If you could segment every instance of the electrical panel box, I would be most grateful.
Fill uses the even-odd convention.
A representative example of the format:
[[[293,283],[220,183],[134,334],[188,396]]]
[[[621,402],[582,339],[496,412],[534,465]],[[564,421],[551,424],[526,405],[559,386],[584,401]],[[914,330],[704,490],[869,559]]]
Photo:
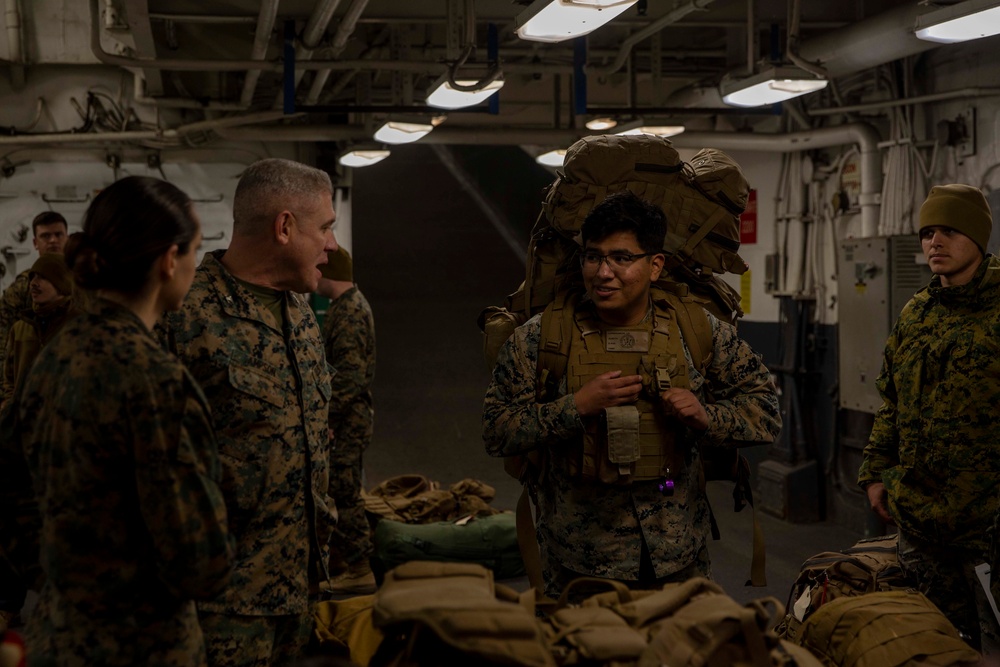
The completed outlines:
[[[901,236],[860,238],[843,241],[840,248],[838,279],[839,317],[839,381],[840,407],[874,414],[883,402],[874,384],[882,366],[884,346],[892,326],[904,306],[915,293],[930,282],[932,274],[923,255],[917,234]]]

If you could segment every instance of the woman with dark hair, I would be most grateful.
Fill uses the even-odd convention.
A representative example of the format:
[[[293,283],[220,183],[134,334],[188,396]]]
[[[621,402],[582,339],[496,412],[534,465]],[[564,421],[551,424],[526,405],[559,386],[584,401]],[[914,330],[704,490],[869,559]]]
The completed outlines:
[[[40,558],[45,580],[40,600],[27,625],[27,651],[31,665],[205,665],[206,657],[193,599],[214,596],[228,581],[235,547],[227,529],[225,506],[216,482],[218,474],[217,448],[204,395],[182,364],[159,345],[150,332],[163,312],[179,308],[191,284],[202,232],[189,198],[172,184],[149,177],[126,177],[97,195],[85,215],[83,232],[71,235],[65,254],[79,287],[97,290],[95,311],[70,321],[42,351],[27,378],[19,405],[25,455],[32,473],[41,514]]]

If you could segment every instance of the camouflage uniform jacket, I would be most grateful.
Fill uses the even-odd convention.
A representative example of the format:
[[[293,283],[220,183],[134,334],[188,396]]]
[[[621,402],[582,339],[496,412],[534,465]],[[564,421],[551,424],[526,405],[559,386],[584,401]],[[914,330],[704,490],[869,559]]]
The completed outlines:
[[[675,493],[669,498],[659,492],[656,480],[617,486],[572,479],[555,456],[545,456],[546,466],[537,489],[539,517],[537,535],[543,563],[558,563],[578,573],[623,580],[638,580],[641,542],[647,543],[657,579],[668,576],[693,563],[705,547],[710,530],[707,500],[700,484],[696,444],[718,445],[728,440],[770,443],[780,430],[781,420],[776,392],[767,369],[750,347],[737,336],[735,328],[709,316],[713,331],[713,357],[704,377],[693,365],[689,351],[685,345],[691,391],[705,404],[705,380],[710,381],[715,402],[705,406],[711,426],[699,439],[692,434],[681,443],[689,450],[691,465],[675,478]],[[484,438],[488,454],[506,456],[541,448],[557,455],[561,447],[576,446],[584,434],[584,425],[571,394],[567,394],[565,376],[556,399],[543,404],[536,400],[537,356],[541,325],[540,314],[521,326],[501,348],[485,400],[484,415]]]
[[[214,600],[198,604],[210,612],[246,615],[287,615],[304,613],[308,608],[309,583],[325,577],[328,538],[336,521],[336,512],[327,495],[329,463],[328,412],[330,377],[315,316],[302,295],[285,293],[286,330],[221,264],[222,250],[204,256],[182,310],[165,318],[163,331],[168,347],[176,353],[200,383],[212,407],[212,416],[219,443],[223,490],[229,512],[231,530],[238,542],[238,559],[229,587]]]
[[[29,291],[30,281],[29,271],[25,270],[18,274],[12,284],[5,289],[0,297],[0,345],[6,346],[10,330],[23,311],[31,308],[32,304]],[[6,347],[0,349],[0,365],[5,360],[7,352]]]
[[[373,431],[373,398],[371,389],[375,370],[375,337],[373,315],[368,301],[356,287],[352,287],[338,298],[331,300],[323,328],[326,357],[334,372],[331,383],[333,391],[330,403],[330,427],[335,435],[335,449],[348,448],[361,451],[370,443]]]
[[[884,401],[878,411],[859,475],[860,486],[882,481],[886,487],[890,512],[902,531],[927,541],[983,550],[989,545],[986,533],[1000,504],[1000,441],[996,427],[997,407],[1000,403],[1000,259],[989,255],[968,284],[943,288],[937,276],[904,307],[885,345],[883,369],[876,383]]]
[[[97,314],[81,316],[68,323],[40,353],[26,382],[18,405],[25,455],[34,480],[42,519],[40,559],[46,578],[40,604],[47,613],[33,615],[29,631],[31,651],[64,665],[73,656],[108,665],[108,655],[96,652],[109,642],[123,647],[142,642],[149,652],[115,656],[114,664],[160,664],[151,656],[180,651],[194,664],[201,651],[200,636],[188,637],[191,626],[197,628],[193,598],[213,596],[226,585],[235,557],[235,544],[228,532],[226,509],[217,481],[220,467],[206,399],[185,367],[162,349],[139,319],[131,312],[105,300]]]

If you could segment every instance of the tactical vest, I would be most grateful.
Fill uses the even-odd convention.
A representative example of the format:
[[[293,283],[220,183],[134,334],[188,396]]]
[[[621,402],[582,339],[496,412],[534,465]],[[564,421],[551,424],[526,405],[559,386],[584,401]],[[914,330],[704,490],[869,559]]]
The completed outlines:
[[[590,380],[606,372],[618,370],[624,375],[642,375],[643,390],[635,404],[607,408],[599,417],[584,418],[586,431],[580,449],[569,451],[566,460],[570,476],[612,484],[626,484],[637,481],[658,479],[669,484],[679,476],[685,463],[683,453],[676,445],[680,423],[664,414],[659,395],[670,387],[689,388],[688,369],[679,327],[672,312],[657,303],[652,305],[649,320],[635,327],[615,327],[604,324],[595,315],[592,308],[573,299],[565,305],[574,308],[574,321],[577,330],[571,338],[566,375],[568,393],[574,393]]]

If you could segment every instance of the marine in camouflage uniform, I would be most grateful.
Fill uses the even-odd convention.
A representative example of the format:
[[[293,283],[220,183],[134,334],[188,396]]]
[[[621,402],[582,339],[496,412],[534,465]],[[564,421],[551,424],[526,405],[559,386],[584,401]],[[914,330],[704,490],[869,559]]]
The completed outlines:
[[[1000,505],[1000,461],[996,423],[997,407],[1000,403],[1000,259],[983,253],[992,228],[988,204],[978,189],[961,185],[934,187],[920,213],[921,242],[935,276],[929,286],[917,293],[904,307],[886,343],[883,368],[876,383],[884,401],[876,416],[859,475],[859,485],[867,490],[875,511],[898,526],[900,537],[899,557],[905,572],[915,578],[924,592],[978,648],[979,634],[974,567],[987,560],[990,528]],[[967,272],[958,279],[949,273],[956,264]]]
[[[766,367],[732,327],[709,316],[712,333],[713,357],[703,375],[694,365],[687,344],[683,347],[691,393],[698,400],[708,429],[683,428],[680,415],[664,397],[661,408],[675,419],[681,436],[674,444],[688,463],[674,478],[673,495],[664,495],[655,479],[620,485],[581,480],[567,469],[564,452],[578,450],[587,424],[599,416],[581,417],[582,389],[571,395],[565,373],[552,401],[540,402],[537,395],[541,315],[537,315],[517,329],[500,350],[484,405],[484,440],[488,454],[506,457],[539,449],[544,467],[537,483],[537,535],[547,595],[557,596],[569,579],[581,575],[609,578],[644,587],[711,573],[706,541],[710,532],[709,504],[701,483],[697,444],[719,445],[727,441],[772,442],[781,424],[776,392]],[[615,195],[596,207],[583,225],[587,248],[602,252],[601,243],[615,241],[602,251],[609,253],[638,239],[638,232],[588,235],[591,216],[612,217],[618,202],[625,201],[631,218],[661,216],[663,211],[635,212],[631,194]],[[600,258],[594,271],[616,289],[609,299],[632,289],[635,306],[648,315],[650,283],[658,277],[659,270],[628,283],[631,270],[644,261],[662,268],[663,254],[653,253],[652,259],[631,260],[630,269],[612,275]],[[588,277],[586,265],[583,274],[590,294],[595,294],[601,279]],[[706,382],[710,383],[715,402],[706,404]],[[663,234],[659,234],[648,246],[662,248]],[[638,257],[649,250],[644,243],[638,252],[628,249]],[[598,319],[605,317],[600,308],[595,308]]]
[[[227,584],[236,548],[226,528],[226,507],[217,483],[219,467],[207,400],[192,377],[177,359],[163,351],[136,315],[110,302],[101,302],[99,314],[82,316],[70,322],[42,352],[25,384],[19,411],[23,426],[25,452],[36,486],[42,517],[40,560],[46,576],[39,603],[27,627],[28,659],[32,665],[187,666],[207,664],[193,599],[214,596]]]
[[[0,351],[0,364],[6,359],[7,350],[6,345],[10,330],[23,312],[31,307],[31,303],[29,287],[30,283],[29,271],[25,270],[16,276],[14,282],[4,290],[0,298],[0,340],[4,346]]]
[[[230,529],[237,539],[238,556],[229,586],[213,600],[198,603],[199,612],[204,612],[203,627],[219,648],[212,664],[239,664],[240,655],[251,654],[258,630],[253,617],[278,623],[277,642],[287,641],[287,649],[276,644],[272,653],[294,657],[310,632],[309,590],[326,577],[327,546],[337,515],[327,496],[329,467],[327,414],[331,385],[318,325],[306,299],[291,291],[278,292],[285,325],[219,262],[225,250],[204,256],[182,310],[165,317],[164,332],[168,343],[200,383],[210,403],[219,445],[223,490],[229,510]]]
[[[24,311],[32,306],[29,290],[30,279],[29,271],[25,270],[16,276],[15,280],[0,296],[0,367],[6,356],[6,344],[10,329]],[[62,254],[67,240],[68,224],[62,215],[53,211],[44,211],[35,216],[32,222],[33,247],[40,254],[51,253]],[[89,305],[93,297],[85,302]],[[84,303],[78,299],[78,306]]]
[[[372,388],[375,370],[375,338],[373,314],[367,299],[355,285],[330,301],[324,322],[323,335],[327,360],[333,368],[329,424],[334,437],[331,450],[330,496],[334,499],[338,512],[338,522],[331,544],[331,551],[349,566],[369,559],[373,549],[370,536],[370,529],[361,495],[363,480],[363,454],[372,439],[374,414]],[[326,276],[326,266],[322,270]]]

